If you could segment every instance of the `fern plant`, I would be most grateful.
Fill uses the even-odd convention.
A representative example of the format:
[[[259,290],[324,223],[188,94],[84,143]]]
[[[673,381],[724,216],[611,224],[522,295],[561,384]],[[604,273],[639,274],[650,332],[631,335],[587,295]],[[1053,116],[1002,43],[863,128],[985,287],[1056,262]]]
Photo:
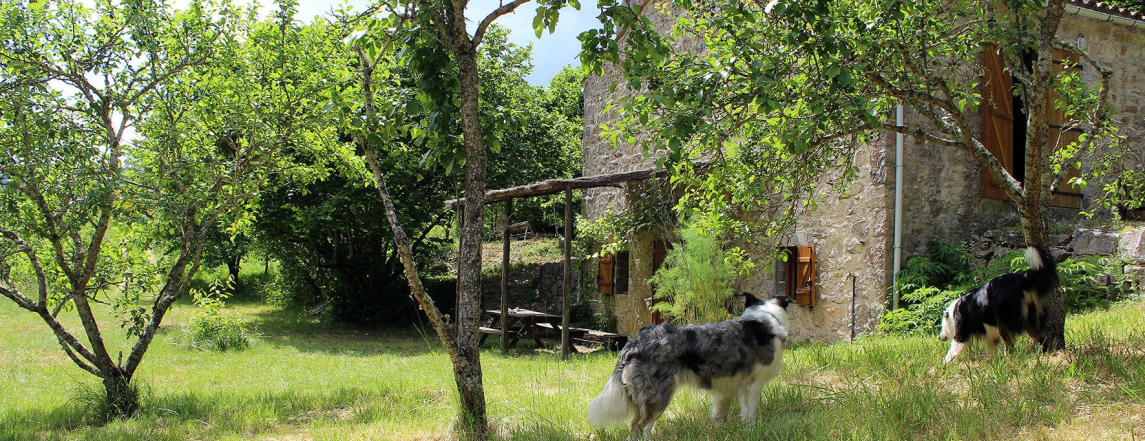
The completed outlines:
[[[682,243],[669,251],[661,268],[648,281],[656,290],[656,297],[665,301],[653,305],[654,310],[685,323],[700,323],[720,321],[729,317],[726,305],[731,298],[737,277],[736,251],[726,251],[719,240],[698,228],[689,226],[681,230]]]

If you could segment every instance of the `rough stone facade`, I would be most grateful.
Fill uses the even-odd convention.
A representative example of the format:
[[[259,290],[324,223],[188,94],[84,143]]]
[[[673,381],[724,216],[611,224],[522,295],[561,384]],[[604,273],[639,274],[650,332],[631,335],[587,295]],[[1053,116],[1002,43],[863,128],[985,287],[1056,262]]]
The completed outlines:
[[[983,198],[984,171],[968,154],[961,151],[915,140],[907,136],[905,143],[904,186],[907,197],[904,202],[903,248],[906,255],[922,253],[928,241],[964,242],[982,231],[1020,224],[1013,202]],[[1115,72],[1110,81],[1110,98],[1123,134],[1128,136],[1129,149],[1128,166],[1145,167],[1145,113],[1141,113],[1145,106],[1145,30],[1096,20],[1068,13],[1063,19],[1058,36],[1073,43],[1081,36],[1084,42],[1082,49]],[[1077,209],[1052,208],[1050,217],[1061,223],[1072,223],[1077,221]],[[1100,185],[1091,185],[1084,189],[1083,208],[1087,206]],[[1096,71],[1082,69],[1082,80],[1093,84],[1098,80]],[[917,118],[908,117],[907,122],[920,122]],[[979,118],[977,130],[982,131]]]
[[[816,213],[802,217],[785,245],[816,245],[818,305],[813,308],[792,306],[792,334],[797,338],[832,341],[849,338],[852,320],[852,294],[855,298],[854,322],[857,332],[873,329],[886,304],[891,288],[895,175],[894,136],[887,134],[873,138],[869,147],[858,152],[853,161],[862,171],[848,194],[824,196]],[[906,138],[904,144],[903,258],[924,252],[927,241],[968,242],[982,232],[1020,224],[1013,202],[983,198],[983,168],[964,152]],[[1084,36],[1083,49],[1115,71],[1110,93],[1123,133],[1129,137],[1132,164],[1145,164],[1145,112],[1145,31],[1067,13],[1058,35],[1070,42]],[[616,119],[603,111],[609,102],[627,93],[623,86],[610,91],[610,84],[621,77],[617,67],[608,66],[604,76],[590,76],[585,84],[584,176],[651,168],[654,159],[627,144],[614,149],[602,136],[600,126]],[[630,246],[630,293],[600,300],[615,312],[619,332],[630,335],[651,322],[650,304],[652,292],[646,282],[652,271],[652,241],[665,238],[669,232],[642,232]],[[621,189],[608,188],[585,191],[583,215],[595,219],[610,210],[620,212],[628,208],[627,193]],[[783,291],[782,282],[769,262],[757,262],[757,271],[750,279],[741,281],[741,289],[767,298]],[[1077,210],[1055,208],[1050,215],[1060,223],[1076,221]],[[670,17],[658,12],[650,14],[653,21],[661,25]],[[1083,72],[1083,81],[1097,81],[1093,70]],[[1085,206],[1097,185],[1085,189]],[[921,121],[908,113],[907,124]]]

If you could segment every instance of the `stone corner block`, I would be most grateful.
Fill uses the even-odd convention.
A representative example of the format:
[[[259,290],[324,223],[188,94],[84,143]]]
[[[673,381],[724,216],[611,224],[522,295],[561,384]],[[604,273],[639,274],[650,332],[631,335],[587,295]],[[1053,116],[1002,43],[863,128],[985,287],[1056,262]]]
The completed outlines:
[[[1072,241],[1073,245],[1073,251],[1075,255],[1112,255],[1117,251],[1119,239],[1119,236],[1115,233],[1094,229],[1079,229],[1074,232]]]

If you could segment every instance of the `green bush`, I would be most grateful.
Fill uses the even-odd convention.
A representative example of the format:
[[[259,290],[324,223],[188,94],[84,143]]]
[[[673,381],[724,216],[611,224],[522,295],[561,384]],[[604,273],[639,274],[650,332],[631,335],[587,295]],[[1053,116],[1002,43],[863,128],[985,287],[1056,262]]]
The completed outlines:
[[[688,227],[681,230],[682,243],[669,251],[662,267],[649,279],[649,283],[656,288],[656,297],[665,301],[654,305],[653,309],[686,323],[702,323],[719,321],[728,318],[727,301],[732,298],[737,272],[734,260],[729,258],[718,239],[706,234],[697,228]]]
[[[1116,258],[1097,256],[1084,256],[1074,259],[1068,259],[1058,264],[1058,270],[1064,300],[1068,311],[1077,312],[1108,307],[1111,302],[1120,298],[1123,294],[1122,289],[1125,278],[1120,261]],[[1109,284],[1104,286],[1099,283],[1099,278],[1102,274],[1109,278]]]
[[[899,273],[900,309],[886,311],[876,331],[892,334],[937,333],[940,327],[942,311],[950,301],[996,277],[1006,273],[1027,270],[1028,266],[1022,256],[1025,250],[1017,250],[984,266],[972,264],[973,260],[965,245],[951,245],[938,242],[930,242],[925,256],[913,257]],[[1100,307],[1106,307],[1121,295],[1121,265],[1114,259],[1091,256],[1058,262],[1058,272],[1068,314]],[[1112,282],[1109,286],[1098,285],[1098,277],[1103,274],[1111,276]]]
[[[189,342],[192,347],[199,349],[211,349],[223,351],[230,350],[242,350],[250,347],[251,333],[243,318],[224,315],[221,311],[225,305],[223,300],[227,297],[227,292],[231,287],[230,278],[222,282],[213,282],[207,290],[192,289],[191,293],[194,303],[201,309],[195,312],[190,321]]]

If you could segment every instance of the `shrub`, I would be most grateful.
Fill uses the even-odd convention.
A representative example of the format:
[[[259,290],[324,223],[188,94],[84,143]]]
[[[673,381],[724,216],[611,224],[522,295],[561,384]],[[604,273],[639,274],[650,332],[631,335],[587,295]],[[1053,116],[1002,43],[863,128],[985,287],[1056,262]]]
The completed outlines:
[[[1071,312],[1077,312],[1106,307],[1113,301],[1121,297],[1124,278],[1121,262],[1114,258],[1097,256],[1084,256],[1076,259],[1068,259],[1060,263],[1058,268],[1063,296],[1067,309]],[[1108,285],[1103,286],[1098,280],[1103,275],[1109,278]]]
[[[231,282],[229,278],[221,282],[217,281],[211,283],[207,290],[191,289],[192,300],[200,309],[191,318],[189,341],[191,346],[200,349],[212,349],[221,351],[247,349],[250,345],[251,334],[246,323],[242,317],[233,317],[222,314],[221,310],[225,305],[223,300],[227,297],[227,292],[231,287]]]
[[[1027,270],[1028,266],[1022,256],[1024,250],[1017,250],[984,266],[971,264],[973,260],[965,245],[952,245],[931,241],[926,255],[909,259],[905,268],[899,272],[898,287],[900,294],[900,310],[887,310],[877,328],[879,332],[897,334],[924,333],[937,333],[940,327],[942,311],[950,301],[996,277],[1005,273]],[[1105,306],[1120,296],[1122,276],[1119,263],[1114,259],[1090,256],[1058,262],[1058,272],[1067,312],[1074,313]],[[1103,274],[1109,275],[1112,283],[1108,286],[1098,285],[1098,277]]]
[[[732,297],[737,270],[733,259],[729,259],[719,240],[706,234],[697,228],[688,227],[681,231],[682,243],[668,252],[663,265],[648,281],[657,291],[656,297],[666,301],[654,305],[654,310],[687,323],[701,323],[719,321],[728,318],[727,303]]]

